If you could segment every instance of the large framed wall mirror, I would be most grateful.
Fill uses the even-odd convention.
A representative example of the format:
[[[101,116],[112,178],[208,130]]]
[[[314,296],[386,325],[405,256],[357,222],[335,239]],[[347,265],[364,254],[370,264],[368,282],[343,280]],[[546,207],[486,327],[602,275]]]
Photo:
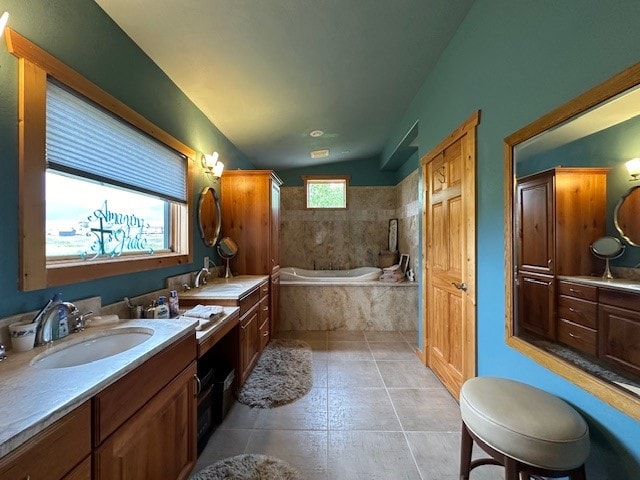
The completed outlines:
[[[640,169],[636,170],[640,155],[640,67],[639,63],[505,138],[506,341],[509,345],[636,419],[640,419]],[[614,255],[603,255],[600,245],[619,245]]]

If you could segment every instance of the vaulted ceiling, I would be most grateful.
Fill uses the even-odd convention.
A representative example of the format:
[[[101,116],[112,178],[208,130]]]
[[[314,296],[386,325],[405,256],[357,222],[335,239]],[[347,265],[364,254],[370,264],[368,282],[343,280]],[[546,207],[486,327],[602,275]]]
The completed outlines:
[[[281,169],[379,156],[395,125],[399,121],[468,11],[474,0],[95,0],[99,5],[208,117],[257,167]],[[311,159],[310,151],[329,149],[328,157]],[[315,129],[325,133],[320,138],[308,135]]]

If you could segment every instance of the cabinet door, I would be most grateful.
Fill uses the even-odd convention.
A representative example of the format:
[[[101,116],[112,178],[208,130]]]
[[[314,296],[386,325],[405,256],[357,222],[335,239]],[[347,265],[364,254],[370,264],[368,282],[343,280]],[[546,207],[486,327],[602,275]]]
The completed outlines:
[[[196,391],[194,377],[196,373],[195,361],[181,373],[137,413],[110,436],[94,453],[94,478],[98,480],[163,480],[186,479],[195,464],[196,456]]]
[[[525,270],[531,272],[550,274],[554,274],[554,219],[553,196],[553,176],[543,176],[519,184],[517,188],[517,228],[520,239],[517,245],[518,270]]]
[[[276,269],[278,269],[280,264],[280,253],[279,249],[280,239],[280,187],[276,182],[272,180],[271,191],[271,221],[270,244],[271,266],[272,268],[271,273],[275,273]]]
[[[270,311],[269,304],[270,300],[268,296],[260,300],[259,307],[259,351],[261,352],[268,342],[270,337]]]
[[[270,323],[271,321],[270,328],[271,336],[273,337],[277,331],[279,320],[279,304],[280,293],[279,295],[280,287],[280,276],[279,271],[271,276],[270,303],[271,307],[270,312],[271,316]]]
[[[258,358],[260,345],[259,334],[259,311],[257,305],[253,310],[244,317],[240,322],[240,348],[241,368],[242,372],[241,379],[241,384],[245,381]]]
[[[553,276],[531,274],[520,272],[518,286],[518,327],[547,339],[554,340],[556,331],[555,312],[555,281]]]
[[[600,304],[599,311],[599,330],[598,334],[599,342],[599,356],[621,368],[636,375],[640,375],[640,312],[612,306]]]

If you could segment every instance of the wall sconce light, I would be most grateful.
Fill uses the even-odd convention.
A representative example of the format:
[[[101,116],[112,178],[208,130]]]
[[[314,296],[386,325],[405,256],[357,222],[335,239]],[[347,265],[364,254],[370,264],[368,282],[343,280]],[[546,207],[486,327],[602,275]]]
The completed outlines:
[[[218,152],[214,152],[211,154],[205,154],[202,156],[201,163],[206,173],[210,175],[215,178],[221,177],[224,168],[224,164],[218,160],[219,156]]]
[[[636,181],[640,180],[640,157],[636,157],[626,162],[626,167],[629,173],[632,178],[628,181]]]
[[[0,37],[2,37],[5,28],[8,22],[9,14],[8,12],[4,12],[0,17]]]

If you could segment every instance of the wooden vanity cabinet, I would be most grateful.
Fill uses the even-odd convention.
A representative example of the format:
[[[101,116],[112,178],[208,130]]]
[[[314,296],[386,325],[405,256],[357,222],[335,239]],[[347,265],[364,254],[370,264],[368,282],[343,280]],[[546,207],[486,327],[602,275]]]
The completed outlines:
[[[605,234],[606,203],[606,175],[609,169],[597,168],[564,168],[558,167],[518,179],[515,208],[517,241],[515,247],[518,308],[518,327],[546,339],[555,340],[557,329],[555,306],[556,284],[556,275],[590,275],[600,268],[601,263],[590,254],[589,247],[598,238]]]
[[[90,468],[91,440],[91,402],[86,402],[39,433],[19,447],[0,459],[0,480],[26,479],[37,480],[81,480],[88,480],[92,477]]]
[[[190,334],[155,356],[95,396],[93,400],[94,449],[93,466],[93,478],[97,480],[174,479],[186,479],[196,462],[196,356],[197,348],[195,335]]]
[[[604,360],[613,364],[622,369],[635,375],[640,375],[640,307],[637,294],[604,288],[599,288],[599,356]]]
[[[282,182],[272,170],[230,170],[223,173],[221,182],[222,233],[232,238],[238,245],[238,253],[230,262],[231,269],[234,273],[250,275],[276,275],[280,267],[280,189]],[[274,332],[274,327],[277,323],[278,310],[270,306],[270,333]],[[274,286],[279,289],[279,282]]]

